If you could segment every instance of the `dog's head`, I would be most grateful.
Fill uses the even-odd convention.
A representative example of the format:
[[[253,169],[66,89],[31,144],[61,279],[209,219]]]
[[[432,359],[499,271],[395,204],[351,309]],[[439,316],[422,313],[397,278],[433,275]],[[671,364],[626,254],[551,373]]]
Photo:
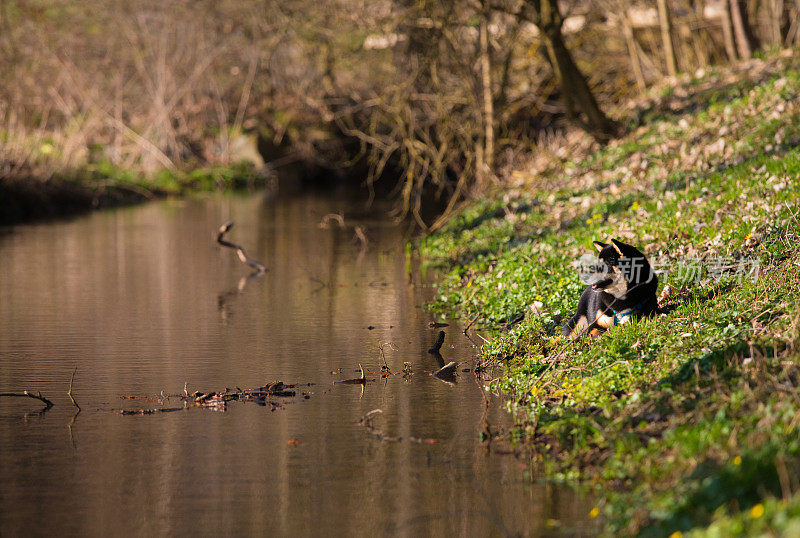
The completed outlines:
[[[634,247],[612,238],[610,245],[596,240],[592,242],[598,251],[598,258],[596,263],[592,265],[590,270],[583,273],[581,278],[596,292],[604,291],[618,298],[624,298],[630,289],[650,281],[654,276],[651,268],[644,254]]]

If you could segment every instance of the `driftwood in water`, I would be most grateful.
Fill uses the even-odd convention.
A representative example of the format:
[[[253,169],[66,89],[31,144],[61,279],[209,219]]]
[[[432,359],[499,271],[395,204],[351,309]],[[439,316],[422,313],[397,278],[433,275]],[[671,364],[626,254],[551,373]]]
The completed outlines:
[[[46,398],[39,391],[35,394],[26,390],[21,393],[0,393],[0,397],[25,397],[35,399],[40,401],[45,404],[45,409],[48,409],[54,406],[53,402]]]
[[[226,388],[225,391],[203,393],[200,390],[188,396],[181,396],[185,399],[193,399],[194,403],[221,402],[223,403],[234,400],[247,401],[255,401],[262,400],[268,396],[277,397],[294,397],[298,393],[294,389],[301,386],[312,386],[313,383],[288,385],[280,381],[276,381],[257,388],[244,390],[237,387],[233,390]]]
[[[456,383],[456,368],[459,364],[455,361],[451,361],[446,364],[441,354],[438,352],[431,353],[434,357],[439,365],[439,369],[433,372],[431,375],[447,383],[452,384]]]
[[[431,375],[449,383],[455,383],[455,371],[458,363],[451,361],[445,364],[445,360],[441,355],[440,350],[443,344],[445,337],[445,331],[440,331],[434,344],[428,351],[435,359],[439,365],[439,369],[431,374]]]
[[[438,334],[437,339],[433,346],[428,350],[428,353],[433,354],[438,354],[444,342],[445,336],[445,332],[441,330]]]
[[[235,250],[239,258],[243,263],[252,267],[256,270],[257,274],[262,274],[266,272],[267,268],[259,262],[247,256],[243,247],[224,239],[224,235],[233,227],[234,223],[233,221],[229,221],[221,226],[218,231],[217,240],[218,243],[224,246]]]
[[[347,384],[366,384],[367,380],[365,376],[365,373],[362,365],[359,362],[359,366],[361,374],[360,377],[338,381],[334,383]]]
[[[180,408],[167,408],[145,409],[127,409],[129,410],[122,409],[118,410],[116,414],[123,415],[150,415],[158,413],[164,413],[180,411],[186,409],[182,407]]]
[[[296,392],[288,389],[294,387],[294,385],[290,386],[286,385],[279,381],[278,381],[259,388],[246,391],[246,395],[259,397],[263,396],[292,397],[296,396]]]
[[[181,410],[190,406],[206,408],[217,411],[225,411],[229,402],[234,401],[250,401],[262,406],[270,406],[272,410],[283,409],[283,405],[266,398],[290,398],[296,396],[298,387],[311,387],[313,383],[287,385],[278,381],[256,388],[244,390],[238,387],[231,389],[226,387],[224,391],[213,391],[207,392],[199,391],[189,392],[186,383],[182,394],[175,394],[167,395],[162,392],[160,396],[152,397],[154,401],[161,403],[165,400],[176,398],[184,402],[184,408],[166,408],[118,410],[117,413],[123,415],[148,415],[158,413]],[[123,395],[121,399],[152,399],[147,396]],[[302,395],[305,400],[310,398],[310,394],[303,391]]]
[[[434,377],[448,383],[456,383],[456,368],[459,364],[455,361],[451,361],[446,364],[431,374]]]

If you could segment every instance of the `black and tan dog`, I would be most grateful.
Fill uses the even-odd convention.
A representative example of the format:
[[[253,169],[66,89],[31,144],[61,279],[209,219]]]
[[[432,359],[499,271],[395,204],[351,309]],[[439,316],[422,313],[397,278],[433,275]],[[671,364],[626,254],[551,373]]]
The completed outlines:
[[[597,241],[593,242],[599,253],[597,259],[587,268],[585,263],[581,268],[581,278],[588,285],[580,297],[576,313],[562,328],[565,336],[587,333],[595,335],[613,326],[631,321],[657,312],[656,292],[658,285],[658,279],[644,254],[634,247],[612,238],[612,243],[608,244]]]

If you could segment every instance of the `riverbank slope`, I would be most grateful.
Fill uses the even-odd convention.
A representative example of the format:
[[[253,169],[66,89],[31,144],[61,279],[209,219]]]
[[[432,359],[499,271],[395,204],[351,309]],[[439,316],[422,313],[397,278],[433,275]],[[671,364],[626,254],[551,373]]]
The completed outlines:
[[[245,162],[234,165],[205,167],[187,171],[163,170],[149,176],[104,164],[92,165],[67,173],[58,173],[47,179],[32,171],[28,174],[18,171],[0,179],[0,226],[35,220],[60,217],[110,207],[133,204],[160,198],[206,192],[261,188],[267,184],[270,175],[265,171],[260,171]]]
[[[442,230],[421,240],[421,254],[432,264],[447,269],[435,308],[460,314],[487,337],[482,359],[504,365],[505,375],[490,388],[508,394],[509,408],[517,418],[519,437],[534,451],[549,478],[579,479],[595,492],[599,502],[590,515],[602,518],[607,533],[656,536],[800,533],[800,224],[796,218],[800,188],[800,64],[788,53],[729,69],[697,74],[646,100],[627,112],[631,133],[600,151],[564,161],[544,173],[516,169],[505,181],[508,186],[463,208]],[[615,327],[600,337],[568,342],[559,337],[561,324],[574,310],[583,286],[571,263],[593,250],[591,241],[612,238],[633,244],[644,251],[660,272],[661,316]]]

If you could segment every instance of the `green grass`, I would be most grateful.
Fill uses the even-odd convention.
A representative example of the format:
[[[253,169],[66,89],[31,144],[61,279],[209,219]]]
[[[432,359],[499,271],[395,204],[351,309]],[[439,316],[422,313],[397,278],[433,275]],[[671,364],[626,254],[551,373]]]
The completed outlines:
[[[171,171],[165,170],[146,176],[105,163],[98,163],[84,168],[57,173],[47,180],[23,175],[0,180],[0,224],[14,224],[22,221],[62,216],[104,207],[132,204],[159,197],[174,195],[182,196],[205,192],[260,188],[265,186],[268,177],[245,164],[230,166],[198,169],[190,171]]]
[[[501,193],[469,205],[442,230],[421,240],[420,249],[428,263],[447,270],[432,308],[462,315],[491,338],[481,353],[486,364],[503,364],[504,375],[488,388],[505,393],[518,424],[516,435],[532,448],[550,478],[579,480],[595,492],[606,533],[666,536],[674,532],[727,536],[731,534],[798,532],[797,499],[800,494],[800,333],[800,225],[796,217],[800,188],[800,108],[795,104],[800,90],[800,68],[790,64],[782,70],[709,88],[696,80],[685,88],[687,105],[676,112],[654,114],[630,136],[578,162],[566,163],[567,175],[543,179],[556,189],[531,187],[509,201]],[[583,286],[571,264],[582,254],[592,252],[591,240],[612,237],[637,245],[667,273],[660,275],[660,290],[672,288],[660,316],[616,327],[599,338],[570,341],[560,338],[560,325],[574,310]],[[698,279],[689,279],[676,268],[689,259],[705,267]],[[758,261],[759,278],[737,274],[736,267],[751,268]],[[733,268],[716,275],[713,263],[724,258]],[[525,317],[510,328],[504,324]]]
[[[706,529],[697,529],[683,535],[694,538],[723,538],[731,536],[772,537],[777,535],[792,538],[800,537],[800,496],[794,495],[785,499],[769,498],[762,503],[755,504],[748,510],[743,510],[732,513],[728,510],[722,509],[715,513],[711,524]]]
[[[187,171],[163,169],[151,175],[145,175],[121,168],[108,162],[101,162],[96,164],[89,165],[86,169],[74,174],[73,181],[84,184],[90,187],[99,185],[122,186],[130,186],[162,194],[173,194],[177,195],[198,192],[229,191],[238,189],[262,187],[266,179],[247,163],[224,166],[199,168]]]

